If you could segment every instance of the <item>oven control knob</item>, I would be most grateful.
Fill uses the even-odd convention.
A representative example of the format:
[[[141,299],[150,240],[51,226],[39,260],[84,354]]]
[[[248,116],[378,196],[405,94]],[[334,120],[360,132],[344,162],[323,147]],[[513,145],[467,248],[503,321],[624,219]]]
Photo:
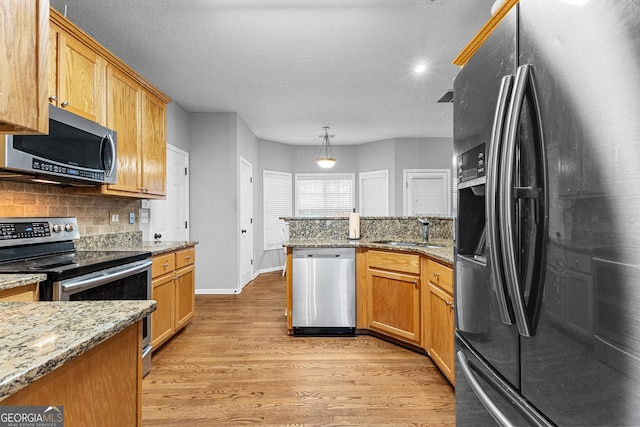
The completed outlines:
[[[71,223],[69,223],[64,225],[64,230],[68,232],[70,232],[74,230],[74,225]]]
[[[52,227],[53,232],[58,233],[62,231],[63,229],[63,225],[61,224],[54,224]]]

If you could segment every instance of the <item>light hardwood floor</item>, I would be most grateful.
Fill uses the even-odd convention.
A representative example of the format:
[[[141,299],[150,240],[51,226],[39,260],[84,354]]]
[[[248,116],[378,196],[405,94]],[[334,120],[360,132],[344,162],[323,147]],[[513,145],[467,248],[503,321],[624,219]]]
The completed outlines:
[[[143,426],[204,426],[279,425],[438,426],[455,425],[455,404],[454,389],[428,357],[371,336],[330,338],[324,337],[293,337],[287,335],[285,315],[285,282],[278,272],[260,275],[238,295],[197,295],[194,319],[189,326],[153,354],[151,373],[143,379]]]

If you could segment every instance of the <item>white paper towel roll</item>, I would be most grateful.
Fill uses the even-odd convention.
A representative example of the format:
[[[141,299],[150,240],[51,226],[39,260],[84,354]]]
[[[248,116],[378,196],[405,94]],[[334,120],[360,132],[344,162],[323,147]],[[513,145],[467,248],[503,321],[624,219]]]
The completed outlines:
[[[360,216],[358,213],[354,212],[350,213],[349,220],[349,238],[352,239],[356,239],[360,238]]]

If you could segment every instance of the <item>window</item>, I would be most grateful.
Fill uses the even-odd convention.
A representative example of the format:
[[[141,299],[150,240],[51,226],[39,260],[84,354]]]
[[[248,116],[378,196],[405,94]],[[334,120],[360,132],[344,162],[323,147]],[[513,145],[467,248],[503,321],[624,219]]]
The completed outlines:
[[[283,235],[287,224],[278,218],[292,216],[292,193],[291,186],[292,178],[290,173],[263,170],[263,209],[264,231],[264,250],[269,250],[282,249]]]
[[[404,214],[408,216],[451,216],[451,171],[447,169],[426,169],[424,170],[404,170]]]
[[[389,216],[389,170],[381,170],[379,171],[364,172],[359,174],[360,188],[359,194],[360,196],[360,214],[364,216]]]
[[[295,178],[296,182],[296,216],[305,217],[322,217],[345,216],[352,212],[354,205],[354,174],[296,174]]]

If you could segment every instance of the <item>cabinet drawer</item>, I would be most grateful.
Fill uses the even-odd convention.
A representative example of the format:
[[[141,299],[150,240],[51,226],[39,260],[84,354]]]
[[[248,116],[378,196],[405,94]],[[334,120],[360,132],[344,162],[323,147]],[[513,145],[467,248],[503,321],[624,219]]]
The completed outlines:
[[[431,260],[427,264],[427,279],[432,283],[438,286],[453,295],[453,274],[451,268]]]
[[[176,258],[175,262],[176,264],[176,268],[180,268],[185,266],[194,264],[195,260],[195,248],[189,248],[182,250],[176,252]]]
[[[369,251],[367,256],[369,267],[415,274],[420,274],[420,259],[419,255],[378,251]]]
[[[154,278],[164,274],[175,270],[176,263],[175,262],[175,253],[169,253],[171,254],[161,255],[153,257],[152,272],[152,277]]]
[[[0,292],[0,302],[34,302],[39,300],[39,295],[38,291],[39,287],[38,282],[30,284],[9,289]]]

